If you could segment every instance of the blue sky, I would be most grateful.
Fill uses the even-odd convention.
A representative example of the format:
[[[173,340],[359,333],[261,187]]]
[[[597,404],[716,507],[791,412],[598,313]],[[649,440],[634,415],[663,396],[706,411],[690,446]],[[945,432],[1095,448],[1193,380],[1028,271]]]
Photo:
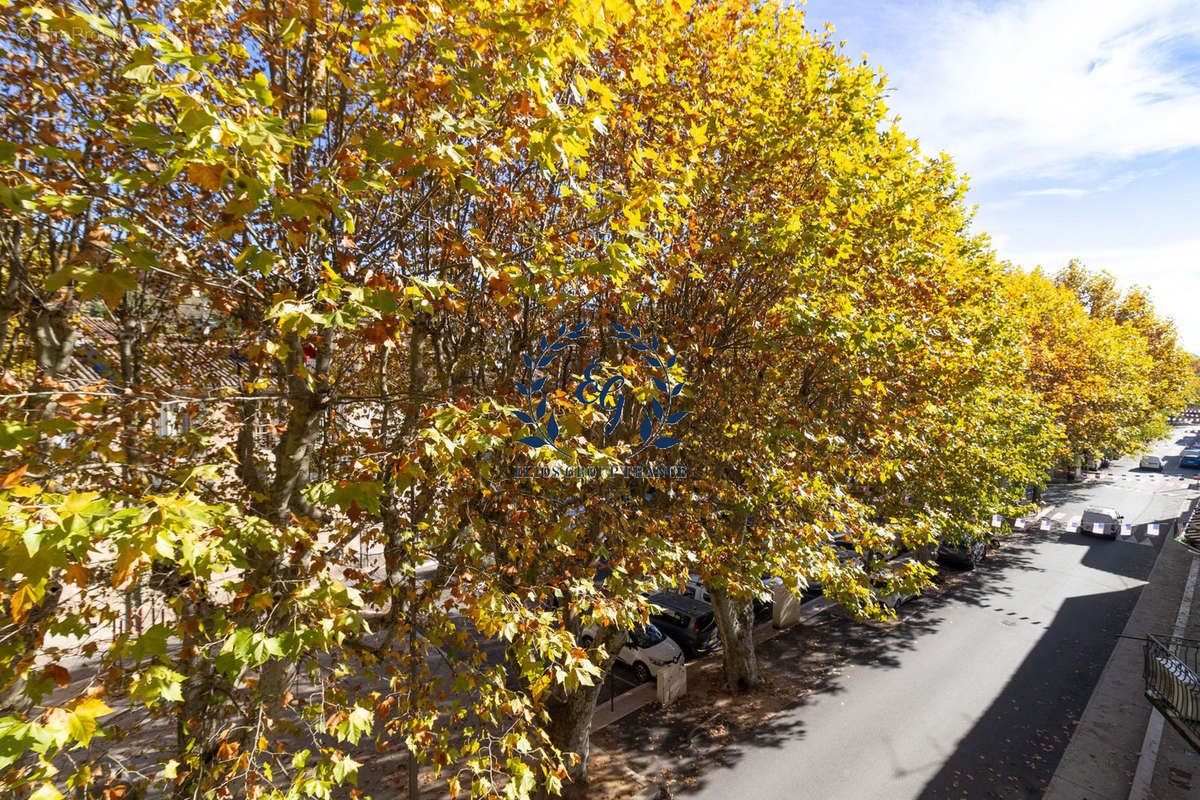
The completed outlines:
[[[849,56],[867,55],[870,64],[888,73],[890,107],[928,155],[946,151],[969,177],[978,230],[988,233],[1000,257],[1029,268],[1040,265],[1052,273],[1074,256],[1091,268],[1109,270],[1123,286],[1147,286],[1160,312],[1175,319],[1183,347],[1200,354],[1200,64],[1200,0],[936,0],[809,0],[805,6],[810,27],[831,21]]]

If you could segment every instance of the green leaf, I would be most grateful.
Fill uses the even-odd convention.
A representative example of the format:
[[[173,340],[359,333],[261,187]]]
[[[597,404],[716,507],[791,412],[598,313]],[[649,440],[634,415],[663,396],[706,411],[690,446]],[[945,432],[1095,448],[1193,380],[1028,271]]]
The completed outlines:
[[[11,420],[0,420],[0,450],[9,450],[18,449],[30,442],[36,437],[36,430]]]
[[[110,308],[115,308],[126,292],[133,291],[139,287],[136,279],[129,270],[122,268],[116,268],[109,272],[97,272],[83,284],[80,294],[82,300],[97,296],[101,297]]]
[[[154,665],[136,676],[130,690],[130,694],[132,698],[141,702],[148,706],[159,700],[163,700],[179,702],[183,700],[181,688],[184,679],[183,675],[162,665]]]

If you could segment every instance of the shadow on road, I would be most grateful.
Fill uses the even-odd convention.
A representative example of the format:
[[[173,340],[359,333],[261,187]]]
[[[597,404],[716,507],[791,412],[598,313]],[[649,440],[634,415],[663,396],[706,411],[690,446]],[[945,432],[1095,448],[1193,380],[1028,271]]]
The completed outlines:
[[[1004,689],[920,794],[920,800],[943,800],[947,798],[1036,798],[1044,792],[1140,592],[1141,586],[1121,591],[1069,598]]]

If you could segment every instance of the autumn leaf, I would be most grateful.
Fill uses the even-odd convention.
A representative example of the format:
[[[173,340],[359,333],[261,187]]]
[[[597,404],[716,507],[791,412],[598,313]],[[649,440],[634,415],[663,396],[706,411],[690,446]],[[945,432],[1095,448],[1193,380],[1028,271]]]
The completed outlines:
[[[68,670],[57,664],[49,664],[43,670],[43,676],[48,679],[53,680],[60,688],[64,688],[70,684],[70,674]]]
[[[198,162],[193,162],[187,165],[187,175],[190,182],[198,187],[212,191],[221,190],[224,165]]]
[[[0,489],[9,489],[15,486],[19,483],[22,476],[28,471],[28,464],[22,464],[16,469],[0,477]]]

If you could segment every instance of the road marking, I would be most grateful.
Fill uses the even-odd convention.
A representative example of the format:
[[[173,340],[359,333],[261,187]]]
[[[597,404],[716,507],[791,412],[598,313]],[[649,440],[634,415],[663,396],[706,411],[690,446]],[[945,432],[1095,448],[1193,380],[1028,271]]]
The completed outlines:
[[[1144,738],[1128,800],[1146,800],[1150,795],[1150,788],[1155,769],[1159,747],[1165,720],[1156,708],[1152,708],[1151,715]],[[1178,611],[1173,633],[1173,637],[1180,637],[1185,629],[1190,615],[1197,577],[1200,572],[1200,559],[1193,558],[1187,581]]]

